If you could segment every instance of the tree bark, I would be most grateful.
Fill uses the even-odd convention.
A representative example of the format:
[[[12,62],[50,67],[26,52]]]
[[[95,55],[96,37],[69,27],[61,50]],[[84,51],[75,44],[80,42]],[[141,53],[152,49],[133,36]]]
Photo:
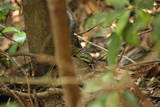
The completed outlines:
[[[49,12],[46,0],[23,0],[22,4],[23,6],[23,11],[25,23],[25,28],[27,36],[27,40],[29,48],[29,51],[32,53],[41,53],[45,54],[54,55],[54,45],[52,37],[53,37],[51,32]],[[73,51],[76,50],[76,47],[80,47],[80,44],[77,38],[73,35],[73,31],[75,26],[74,20],[75,21],[70,12],[69,10],[68,13],[67,18],[70,25],[72,42],[73,46],[71,47],[74,48]],[[51,65],[45,64],[47,63],[40,64],[33,61],[32,61],[33,63],[34,73],[32,74],[36,75],[41,76],[47,73]],[[61,29],[62,31],[63,33],[63,29]],[[73,22],[70,22],[71,21]]]
[[[29,51],[33,53],[40,53],[42,47],[44,43],[47,39],[52,37],[50,23],[49,18],[48,9],[47,5],[46,0],[23,0],[22,5],[23,3],[23,12],[25,21],[25,25],[27,36],[28,43],[29,47]],[[50,39],[46,42],[45,46],[47,47],[43,47],[44,49],[42,53],[47,54],[53,55],[54,51],[53,43],[52,39]]]
[[[30,53],[40,53],[52,55],[54,54],[54,49],[52,35],[51,31],[49,15],[48,10],[47,4],[46,0],[23,0],[22,4],[23,6],[23,11],[25,23],[25,28],[27,36],[27,41]],[[38,63],[33,60],[32,62],[33,66],[32,73],[30,73],[34,76],[41,76],[47,73],[48,72],[51,65],[44,63]]]
[[[50,16],[46,0],[23,0],[22,4],[23,6],[23,12],[25,21],[25,25],[29,50],[32,53],[41,53],[45,54],[54,55],[54,45],[53,40],[56,38],[51,38],[55,36],[53,36],[51,28]],[[65,90],[67,98],[65,99],[68,99],[67,102],[70,107],[78,107],[78,105],[80,97],[80,91],[78,86],[76,85],[78,84],[68,84],[66,85],[65,86]],[[73,66],[70,69],[69,67],[69,71],[66,69],[65,69],[68,65],[70,66],[74,64],[72,64],[71,59],[72,61],[70,54],[71,56],[71,50],[70,46],[68,42],[66,44],[61,42],[59,45],[65,45],[63,46],[68,48],[66,49],[60,46],[60,49],[70,53],[65,53],[67,56],[63,58],[61,58],[65,60],[66,64],[64,63],[64,67],[62,67],[63,65],[61,65],[60,69],[61,69],[68,72],[64,73],[60,73],[64,76],[70,76],[74,78],[74,81],[76,81],[75,78],[75,73],[71,70],[73,70]],[[46,64],[36,64],[34,61],[34,66],[33,66],[37,72],[36,74],[40,75],[44,75],[47,71],[48,73],[49,67],[52,65]],[[69,18],[70,16],[66,14],[65,13],[65,17],[62,19],[65,19],[64,23],[65,27],[63,27],[62,26],[61,32],[63,33],[64,28],[66,32],[66,23],[69,24],[68,16]],[[75,36],[71,35],[72,41],[72,43],[76,45],[75,47],[80,46],[78,42],[79,42]],[[47,103],[51,103],[51,106],[54,102],[53,100],[49,98],[50,99],[46,99],[45,106]],[[69,35],[68,33],[74,33],[71,31],[66,34],[65,38],[67,38],[66,36],[70,36]],[[68,58],[67,59],[69,58],[69,62],[64,59]],[[71,29],[73,29],[73,27],[71,24]],[[61,38],[63,38],[62,36],[61,34]],[[52,28],[53,30],[53,25]],[[65,31],[64,34],[66,33]]]

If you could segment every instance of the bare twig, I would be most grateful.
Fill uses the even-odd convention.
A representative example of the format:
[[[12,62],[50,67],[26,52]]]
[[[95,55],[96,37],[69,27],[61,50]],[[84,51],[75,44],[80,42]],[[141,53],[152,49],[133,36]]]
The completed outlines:
[[[9,78],[5,77],[2,77],[0,76],[1,83],[6,83],[15,84],[13,83],[20,84],[27,84],[29,82],[30,85],[42,85],[55,86],[59,86],[67,84],[72,84],[70,83],[75,84],[79,84],[83,83],[79,81],[83,80],[83,78],[79,78],[78,81],[78,82],[71,80],[74,78],[70,77],[62,77],[54,79],[50,77],[47,76],[34,78],[28,78],[28,81],[27,81],[22,77],[14,77],[16,76],[12,77],[7,77]]]
[[[51,65],[52,65],[56,64],[56,61],[54,56],[42,54],[26,53],[17,53],[13,54],[7,55],[11,57],[18,56],[27,56],[35,59],[37,62],[42,63],[47,63]]]
[[[160,60],[150,60],[152,61],[147,61],[134,64],[130,64],[120,68],[124,69],[127,69],[132,67],[137,66],[147,65],[155,63],[160,63]]]
[[[91,45],[92,45],[106,52],[108,52],[108,50],[107,49],[100,46],[91,42],[84,39],[79,35],[75,33],[76,36],[80,39]],[[122,57],[125,58],[131,62],[135,64],[137,63],[132,59],[128,57],[123,55]],[[120,56],[119,54],[118,56]]]
[[[11,89],[7,89],[6,91],[6,88],[2,87],[0,89],[1,94],[2,93],[8,95],[12,94],[11,93],[18,96],[25,97],[27,98],[32,97],[33,98],[36,94],[36,97],[41,98],[45,98],[49,96],[51,96],[57,94],[62,94],[63,92],[63,90],[58,88],[50,88],[43,92],[32,93],[30,94],[24,92],[18,91]]]
[[[95,26],[83,32],[78,33],[77,35],[82,35],[92,30],[98,26],[98,25]]]
[[[31,90],[30,85],[29,79],[28,78],[28,74],[21,66],[18,62],[11,57],[9,57],[11,61],[15,63],[17,66],[18,67],[19,67],[22,72],[25,76],[25,80],[27,84],[28,94],[30,95]],[[33,105],[33,102],[30,96],[29,99],[32,105]]]
[[[4,88],[7,93],[8,91],[8,94],[12,94],[14,97],[15,98],[16,98],[21,105],[22,107],[26,107],[25,106],[23,102],[20,98],[16,93],[13,92],[15,91],[11,91],[8,87],[4,85]]]
[[[16,41],[2,33],[3,37],[4,37],[9,40],[13,42],[18,43]]]

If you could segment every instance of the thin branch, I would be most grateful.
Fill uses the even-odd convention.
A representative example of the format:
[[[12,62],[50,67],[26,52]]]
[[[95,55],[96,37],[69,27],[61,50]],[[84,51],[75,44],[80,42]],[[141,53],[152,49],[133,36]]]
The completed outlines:
[[[63,92],[63,90],[58,88],[50,88],[45,91],[41,92],[31,93],[29,94],[24,92],[18,91],[11,89],[7,88],[9,89],[7,89],[3,87],[0,88],[0,93],[8,95],[11,95],[11,93],[15,95],[27,98],[31,97],[32,98],[35,96],[39,98],[45,98],[49,96],[51,96],[57,94],[62,94]]]
[[[140,66],[147,65],[155,63],[160,63],[160,60],[149,60],[151,61],[147,61],[134,64],[130,64],[120,68],[125,69],[131,68],[135,66]]]
[[[66,10],[67,10],[66,3],[68,1],[64,0],[47,0],[49,9],[51,25],[52,29],[52,38],[54,42],[55,50],[55,55],[57,64],[59,69],[60,77],[69,77],[64,81],[71,81],[69,80],[70,78],[72,82],[77,82],[76,75],[72,61],[71,52],[72,51],[71,46],[70,47],[71,41],[69,28],[69,24],[68,16]],[[69,107],[81,107],[81,91],[78,86],[77,84],[71,83],[69,84],[63,84],[64,90],[64,100],[66,101],[66,105]],[[63,80],[62,82],[64,82]]]
[[[7,36],[3,33],[2,32],[2,36],[11,41],[17,43],[16,41],[11,38]]]
[[[108,52],[108,50],[107,49],[100,46],[96,44],[91,42],[84,39],[79,35],[75,33],[73,34],[75,35],[80,39],[91,45],[92,45],[106,52]],[[135,64],[137,63],[132,59],[128,57],[123,55],[122,57],[125,58],[131,62]],[[118,56],[120,56],[119,54]]]
[[[42,85],[55,86],[59,86],[69,84],[75,84],[79,85],[77,84],[82,84],[81,80],[85,79],[83,78],[78,78],[78,79],[77,81],[73,81],[73,77],[62,77],[53,79],[53,78],[47,76],[34,78],[28,78],[28,81],[25,80],[24,77],[14,77],[16,76],[12,77],[13,76],[8,77],[4,77],[0,76],[0,82],[3,83],[18,84],[27,84],[29,82],[30,85]]]
[[[76,35],[82,35],[92,30],[98,26],[99,25],[95,25],[95,26],[85,31],[79,33]]]
[[[42,63],[47,63],[51,65],[57,64],[56,63],[55,56],[48,55],[44,54],[40,54],[28,53],[16,53],[14,54],[8,54],[9,57],[22,56],[27,56],[35,59],[37,62]]]
[[[104,51],[108,52],[108,50],[96,44],[91,42],[84,39],[79,35],[75,33],[73,34],[78,37],[80,39],[84,41],[89,44],[99,48],[100,49]]]
[[[20,98],[19,95],[18,95],[12,91],[6,86],[4,84],[4,89],[8,94],[8,95],[12,94],[14,98],[16,98],[21,105],[22,107],[26,107],[25,106],[23,102]],[[1,88],[0,90],[1,92]]]

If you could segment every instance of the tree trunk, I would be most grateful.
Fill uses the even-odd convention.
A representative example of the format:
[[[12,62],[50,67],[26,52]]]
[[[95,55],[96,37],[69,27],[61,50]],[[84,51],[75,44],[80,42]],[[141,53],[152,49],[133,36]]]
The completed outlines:
[[[25,23],[25,27],[26,31],[29,50],[32,53],[40,53],[52,55],[54,54],[54,45],[52,37],[53,37],[51,31],[49,14],[46,0],[23,0],[22,4],[23,6],[23,11]],[[51,65],[45,64],[36,64],[36,62],[33,62],[34,74],[35,75],[44,75],[49,70],[50,66]],[[73,21],[68,24],[70,24],[71,34],[72,32],[71,36],[72,42],[74,46],[72,47],[74,48],[73,51],[76,50],[75,48],[80,46],[78,39],[73,35],[73,31],[75,26],[74,20],[75,21],[70,12],[71,11],[67,11],[69,19],[69,21]],[[62,31],[63,33],[63,28]]]
[[[47,5],[46,0],[23,0],[23,9],[25,22],[25,26],[26,30],[28,43],[29,47],[29,51],[33,53],[40,53],[42,48],[44,48],[42,53],[47,54],[53,55],[54,51],[53,49],[54,49],[51,37],[51,30],[49,17]],[[42,47],[45,46],[42,44],[45,44],[46,47]],[[45,41],[47,41],[46,44]]]
[[[47,5],[46,0],[23,0],[22,5],[23,3],[23,12],[25,21],[25,25],[27,36],[28,43],[29,47],[29,51],[32,53],[41,53],[53,55],[54,51],[53,41],[51,32],[50,21],[49,16],[48,9]],[[72,42],[75,48],[76,47],[81,47],[79,42],[76,36],[73,35],[73,33],[75,29],[75,20],[71,11],[68,9],[67,11],[69,20],[71,35]],[[62,31],[63,33],[63,28]]]
[[[25,28],[27,36],[27,40],[29,48],[29,52],[32,53],[40,53],[52,55],[54,54],[53,39],[50,37],[52,37],[51,32],[50,21],[49,17],[47,4],[46,0],[23,0],[22,4],[23,6],[23,11],[25,23]],[[32,75],[37,76],[41,76],[45,74],[48,72],[51,65],[43,63],[40,64],[34,61],[32,61],[33,67],[32,71]]]

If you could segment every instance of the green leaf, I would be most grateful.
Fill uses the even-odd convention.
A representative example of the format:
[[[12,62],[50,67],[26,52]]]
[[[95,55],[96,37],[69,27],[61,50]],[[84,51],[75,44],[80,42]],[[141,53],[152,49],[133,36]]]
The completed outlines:
[[[0,10],[0,16],[5,16],[9,13],[6,12],[1,11],[3,12],[1,12]]]
[[[13,32],[21,32],[19,30],[14,27],[6,27],[2,32],[2,33]]]
[[[6,20],[6,16],[0,16],[0,21],[5,21]]]
[[[24,32],[17,32],[19,33],[15,33],[13,36],[13,40],[15,40],[19,45],[19,46],[23,45],[23,44],[26,39],[26,33]]]
[[[137,33],[137,28],[135,27],[130,23],[128,23],[128,26],[127,24],[125,31],[124,29],[123,37],[124,39],[127,43],[128,44],[133,46],[138,44],[139,43],[139,39]]]
[[[120,51],[120,36],[119,36],[114,33],[113,32],[111,39],[111,43],[109,45],[108,60],[108,65],[115,65],[116,63],[116,59]]]
[[[118,92],[112,92],[110,93],[109,93],[106,99],[106,103],[105,104],[106,106],[104,107],[119,107],[120,101],[119,95]]]
[[[97,91],[103,88],[101,81],[102,80],[96,79],[98,80],[93,80],[87,81],[86,86],[83,91],[87,93],[92,93]]]
[[[106,18],[108,15],[108,13],[104,13],[106,12],[102,13],[97,13],[88,18],[84,26],[86,28],[91,28],[98,25],[103,23],[106,19]]]
[[[18,43],[14,43],[9,49],[7,52],[10,54],[13,54],[17,52],[18,47]]]
[[[117,8],[120,8],[124,6],[129,4],[129,1],[127,0],[120,0],[122,1],[116,0],[104,0],[108,3],[110,3],[114,5],[116,9]]]
[[[1,21],[5,21],[7,17],[7,14],[9,13],[4,12],[0,12],[0,19]]]
[[[138,9],[136,11],[136,20],[134,24],[136,24],[134,26],[138,29],[136,30],[140,30],[146,28],[151,22],[151,16],[147,13],[142,10]]]
[[[138,8],[145,9],[152,9],[153,7],[154,0],[135,0],[135,4]]]
[[[115,21],[120,14],[120,12],[115,11],[113,12],[109,12],[107,16],[106,18],[105,16],[105,19],[103,23],[100,25],[103,27],[112,26],[110,25],[114,22],[112,21]]]
[[[9,10],[9,9],[12,10],[17,10],[17,8],[16,8],[11,5],[7,4],[8,5],[4,5],[0,6],[0,11]]]
[[[104,74],[103,74],[101,78],[103,82],[112,83],[113,85],[114,81],[114,73],[112,72],[108,72]]]
[[[3,36],[2,32],[1,34],[0,32],[0,37]]]
[[[90,104],[86,106],[88,107],[104,107],[102,103],[98,100],[95,101]]]
[[[160,26],[160,15],[158,15],[158,17],[157,15],[153,21],[153,29],[152,33],[153,35],[153,39],[158,43],[160,43],[160,28],[159,30]]]
[[[123,91],[124,98],[125,104],[126,107],[140,107],[135,96],[131,93],[127,91]]]
[[[116,14],[113,12],[109,13],[105,12],[99,12],[101,13],[97,13],[88,18],[84,26],[84,27],[88,29],[89,28],[91,28],[95,26],[100,25],[104,27],[109,26],[112,24],[112,23],[116,18],[118,14]]]
[[[117,80],[113,77],[115,76],[113,72],[106,71],[108,72],[105,73],[101,75],[103,76],[100,76],[101,80],[103,84],[108,84],[109,86],[109,84],[113,86],[113,85],[117,85]]]
[[[4,107],[18,107],[18,104],[13,102],[14,103],[10,103],[3,106]],[[1,106],[1,105],[0,104],[0,106]]]
[[[124,14],[120,16],[119,20],[117,25],[116,32],[118,35],[122,35],[123,32],[129,20],[130,12],[131,11],[126,11],[123,13]]]
[[[90,39],[94,37],[102,37],[102,36],[107,34],[108,32],[108,30],[106,29],[101,29],[99,30],[92,35],[91,38],[88,39]]]
[[[86,107],[104,107],[104,103],[106,99],[106,94],[104,94],[99,96],[98,96],[95,101],[94,101],[90,104]]]

